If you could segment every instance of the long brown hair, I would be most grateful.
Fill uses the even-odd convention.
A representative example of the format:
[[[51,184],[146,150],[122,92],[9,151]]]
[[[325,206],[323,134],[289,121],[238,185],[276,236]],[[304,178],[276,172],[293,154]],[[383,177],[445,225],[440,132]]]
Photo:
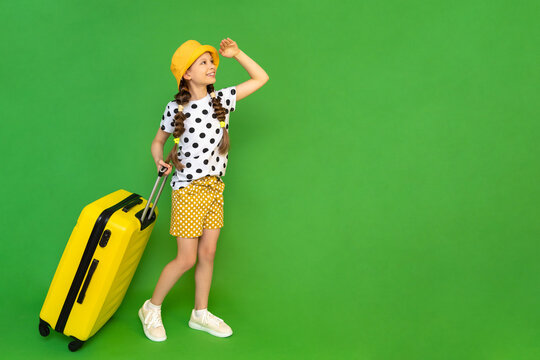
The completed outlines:
[[[182,77],[179,87],[179,91],[175,96],[175,100],[178,105],[185,106],[191,97],[186,80]],[[218,121],[225,121],[226,115],[229,111],[222,106],[220,98],[217,95],[211,99],[214,112],[211,117]],[[178,111],[178,109],[174,109],[175,114],[174,118],[175,122],[175,128],[173,132],[174,138],[180,138],[185,131],[184,124],[186,117],[183,111]],[[179,150],[178,152],[179,144],[174,143],[173,148],[165,160],[166,164],[172,162],[175,167],[178,171],[182,170],[185,166],[178,160]],[[230,145],[228,130],[223,126],[223,136],[218,148],[219,154],[225,154],[229,151]],[[207,87],[208,94],[214,92],[214,88],[213,84],[209,84]]]

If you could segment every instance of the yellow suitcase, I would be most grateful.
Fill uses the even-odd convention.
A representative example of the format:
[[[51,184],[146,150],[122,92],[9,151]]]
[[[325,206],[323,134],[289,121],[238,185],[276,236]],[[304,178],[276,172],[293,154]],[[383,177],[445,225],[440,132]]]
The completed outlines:
[[[48,336],[51,328],[73,338],[68,347],[72,351],[76,351],[107,322],[119,307],[135,272],[154,226],[158,213],[156,205],[168,177],[162,176],[166,169],[162,167],[148,201],[136,194],[123,190],[118,190],[87,205],[82,211],[66,246],[50,286],[40,313],[39,331],[42,336]],[[164,178],[154,203],[151,202],[161,178]]]

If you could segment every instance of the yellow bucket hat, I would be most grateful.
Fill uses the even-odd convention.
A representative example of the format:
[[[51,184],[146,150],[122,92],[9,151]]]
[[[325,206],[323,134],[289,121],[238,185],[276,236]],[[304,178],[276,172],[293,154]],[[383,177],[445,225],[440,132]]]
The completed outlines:
[[[210,52],[217,70],[219,62],[219,56],[217,50],[213,47],[209,45],[201,45],[197,40],[188,40],[181,45],[175,52],[172,58],[171,66],[171,70],[177,81],[178,88],[183,75],[186,71],[199,56],[206,52]]]

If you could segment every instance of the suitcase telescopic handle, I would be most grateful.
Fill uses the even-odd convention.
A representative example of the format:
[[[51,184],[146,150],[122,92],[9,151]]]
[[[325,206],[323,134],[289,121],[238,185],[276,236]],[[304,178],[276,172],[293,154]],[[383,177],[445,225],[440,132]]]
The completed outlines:
[[[163,178],[163,174],[167,171],[168,167],[162,166],[158,173],[158,176],[150,196],[148,199],[146,206],[141,217],[141,223],[144,223],[145,220],[147,220],[146,217],[145,217],[151,203],[156,190],[161,178]],[[162,182],[157,195],[153,204],[152,205],[151,211],[148,217],[148,220],[152,217],[153,213],[161,194],[165,184],[168,178],[168,174]]]

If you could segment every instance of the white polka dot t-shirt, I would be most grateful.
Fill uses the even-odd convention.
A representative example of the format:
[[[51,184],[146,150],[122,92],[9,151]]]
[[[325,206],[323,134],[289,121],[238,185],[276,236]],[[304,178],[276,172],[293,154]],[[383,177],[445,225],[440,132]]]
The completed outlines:
[[[170,184],[174,191],[188,185],[194,180],[210,175],[215,175],[219,177],[225,175],[228,158],[228,154],[221,155],[218,150],[218,146],[223,136],[223,130],[213,108],[210,93],[204,98],[190,102],[184,106],[183,111],[186,117],[184,124],[185,132],[181,135],[178,147],[178,158],[185,168],[180,171],[174,171]],[[236,85],[215,91],[216,95],[221,101],[222,106],[226,111],[225,122],[227,131],[229,127],[229,116],[236,106]],[[161,120],[161,130],[172,134],[174,130],[174,117],[178,110],[178,105],[174,100],[167,104]]]

